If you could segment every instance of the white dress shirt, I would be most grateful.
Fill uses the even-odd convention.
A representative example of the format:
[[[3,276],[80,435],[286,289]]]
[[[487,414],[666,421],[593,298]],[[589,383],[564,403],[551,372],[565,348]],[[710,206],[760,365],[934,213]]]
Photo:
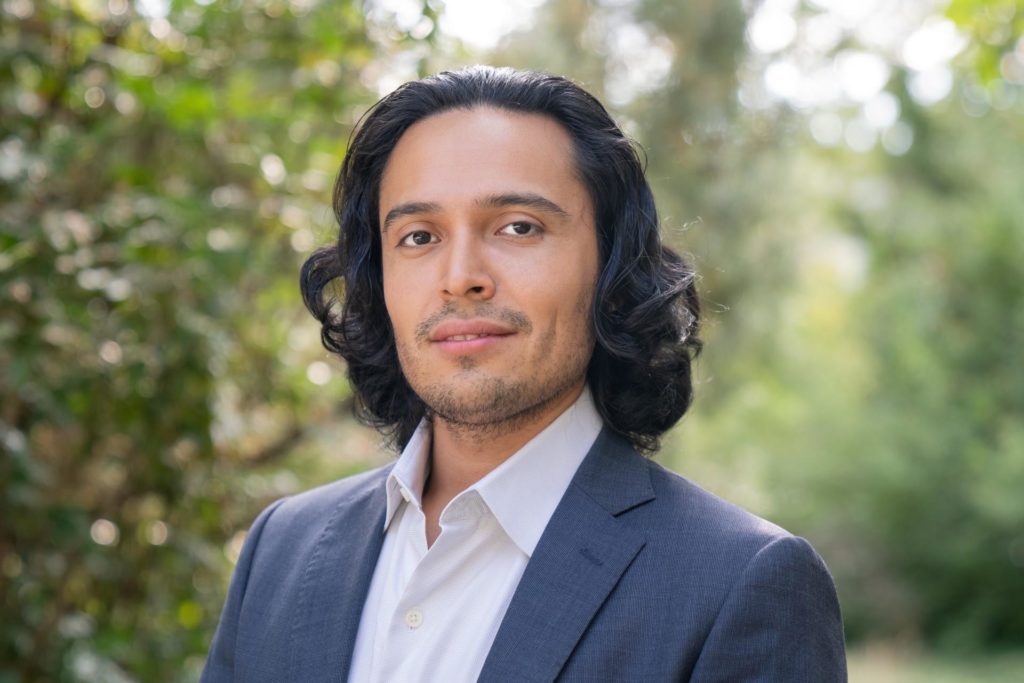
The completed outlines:
[[[387,478],[386,534],[361,616],[349,678],[354,683],[441,681],[448,683],[476,680],[527,563],[560,500],[603,425],[586,387],[578,400],[532,440],[478,482],[451,499],[440,515],[441,533],[428,550],[421,496],[430,466],[431,434],[429,422],[422,421]]]

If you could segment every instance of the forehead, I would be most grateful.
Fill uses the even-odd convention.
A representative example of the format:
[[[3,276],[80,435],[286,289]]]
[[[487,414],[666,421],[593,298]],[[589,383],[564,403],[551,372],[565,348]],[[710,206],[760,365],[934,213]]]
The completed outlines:
[[[389,206],[412,201],[425,201],[454,206],[477,197],[510,191],[531,192],[570,204],[566,209],[583,213],[589,208],[584,189],[577,175],[572,140],[562,126],[552,118],[538,114],[511,112],[490,107],[446,111],[429,117],[411,126],[402,136],[389,157],[381,183],[380,208],[382,214],[387,212]]]

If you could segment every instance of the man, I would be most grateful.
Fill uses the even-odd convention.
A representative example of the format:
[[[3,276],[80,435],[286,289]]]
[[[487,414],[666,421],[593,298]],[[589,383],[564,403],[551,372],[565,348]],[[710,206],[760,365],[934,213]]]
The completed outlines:
[[[313,254],[302,271],[305,303],[321,322],[324,344],[346,360],[361,418],[390,435],[403,452],[395,464],[277,502],[259,516],[246,539],[203,678],[207,681],[663,681],[845,681],[842,625],[831,577],[808,543],[713,496],[644,458],[690,405],[698,310],[693,271],[659,239],[655,205],[634,148],[594,98],[566,79],[530,72],[478,67],[408,83],[380,101],[357,128],[341,170],[334,197],[340,228],[338,244]],[[343,286],[340,302],[324,294],[338,280]]]

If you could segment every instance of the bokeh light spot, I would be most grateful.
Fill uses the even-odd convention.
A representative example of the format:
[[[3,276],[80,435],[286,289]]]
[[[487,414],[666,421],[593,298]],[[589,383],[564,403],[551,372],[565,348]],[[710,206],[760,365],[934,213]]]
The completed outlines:
[[[121,347],[116,341],[108,340],[100,344],[99,353],[100,358],[109,365],[116,365],[120,364],[123,358],[123,352]]]
[[[150,524],[147,530],[147,540],[153,545],[159,546],[164,544],[168,540],[169,534],[168,526],[162,520],[156,520]]]
[[[243,547],[247,532],[244,529],[235,533],[225,545],[224,552],[226,557],[232,565],[237,564],[239,558]]]
[[[322,361],[313,361],[307,368],[306,374],[309,381],[318,386],[326,385],[331,380],[332,372],[330,366],[326,363]]]
[[[273,185],[280,185],[285,179],[287,174],[283,161],[277,154],[268,154],[261,157],[260,166],[261,171],[268,182]]]
[[[118,542],[120,533],[117,525],[108,519],[101,518],[94,521],[90,528],[90,535],[93,541],[99,545],[108,546],[114,545]]]

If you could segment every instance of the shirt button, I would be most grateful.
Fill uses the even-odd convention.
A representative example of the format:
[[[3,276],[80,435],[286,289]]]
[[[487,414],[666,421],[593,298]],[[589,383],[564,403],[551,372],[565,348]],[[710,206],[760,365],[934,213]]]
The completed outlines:
[[[409,609],[405,614],[405,622],[408,627],[414,629],[418,628],[423,623],[423,613],[418,609]]]

